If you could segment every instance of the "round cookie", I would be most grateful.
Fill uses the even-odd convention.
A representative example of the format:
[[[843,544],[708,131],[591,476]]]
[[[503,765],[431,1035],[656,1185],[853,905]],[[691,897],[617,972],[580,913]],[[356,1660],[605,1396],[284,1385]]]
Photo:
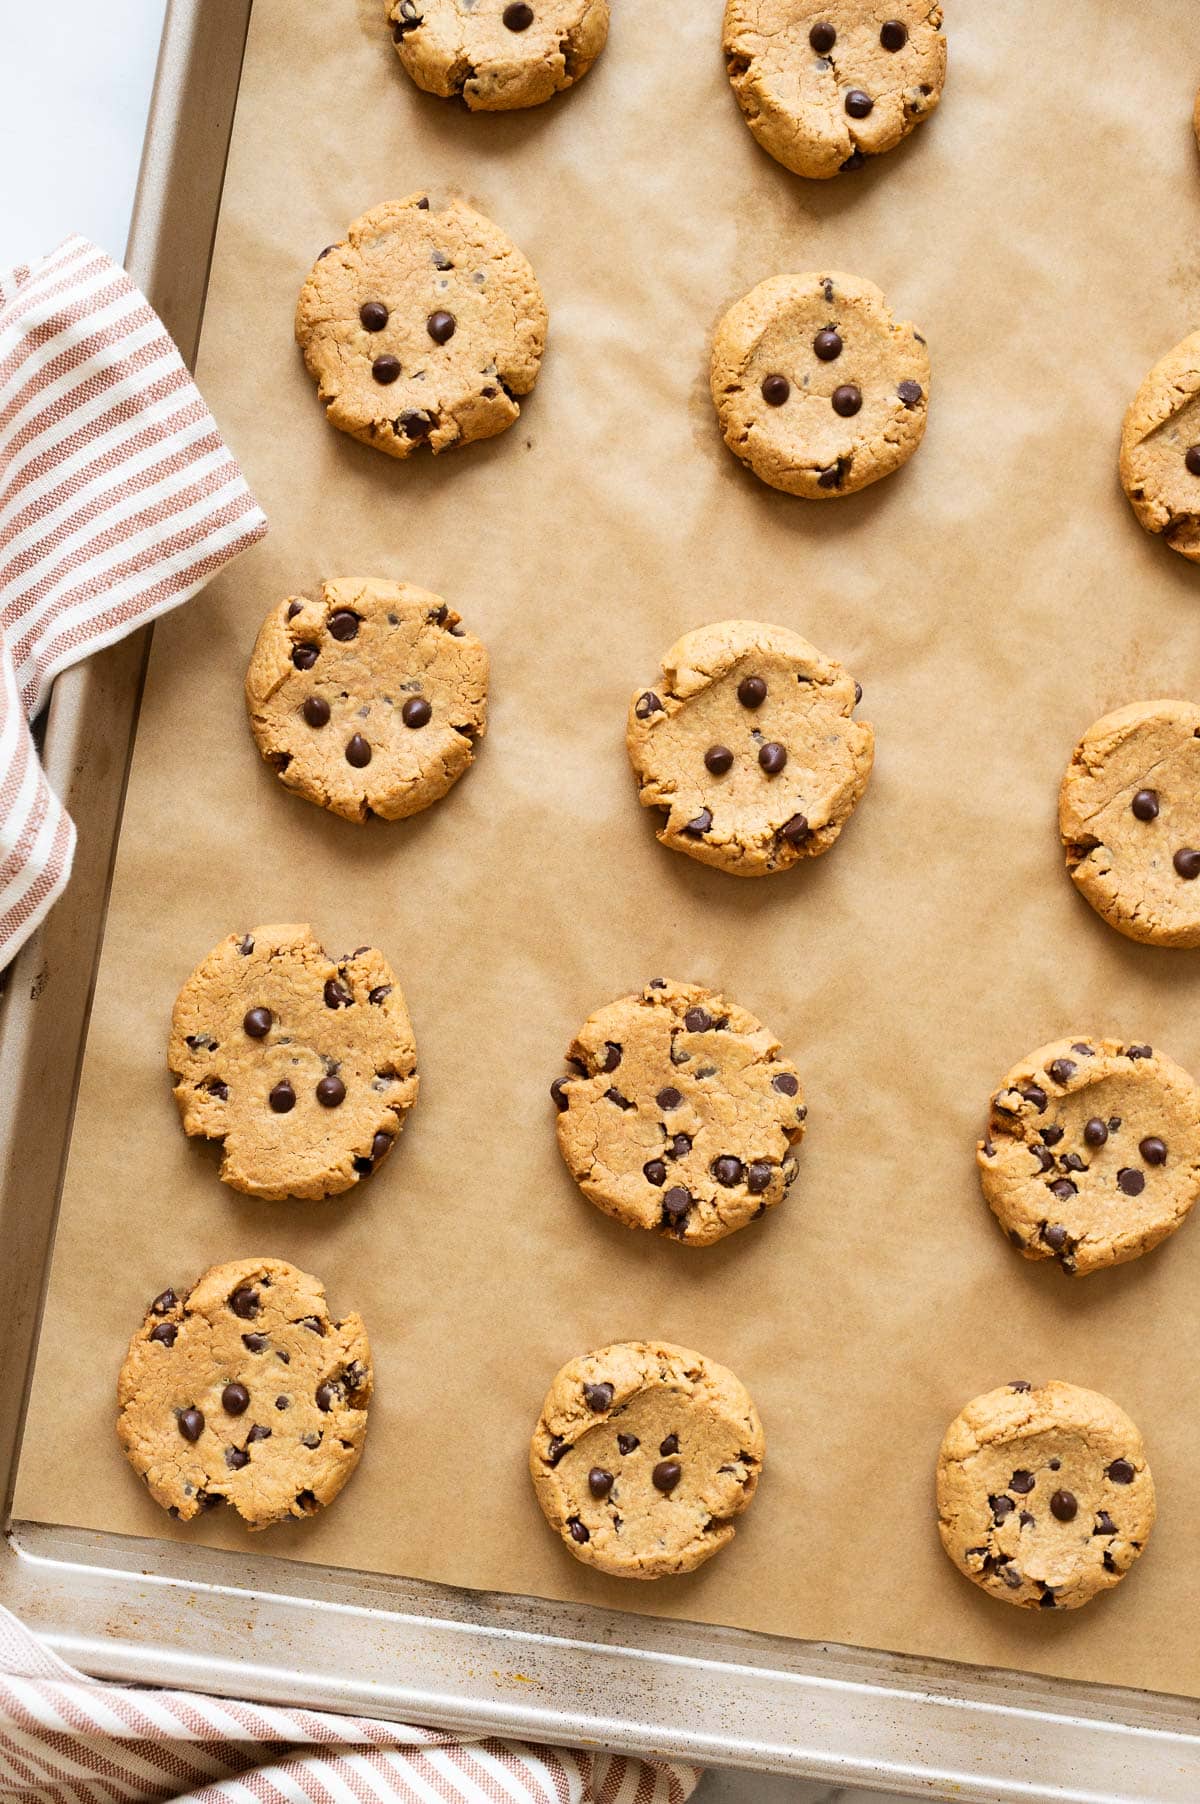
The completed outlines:
[[[529,1470],[543,1514],[576,1558],[612,1576],[646,1580],[693,1571],[735,1537],[733,1518],[748,1507],[756,1488],[765,1450],[764,1432],[752,1399],[732,1371],[686,1348],[658,1341],[615,1344],[568,1362],[553,1381],[532,1439]]]
[[[761,282],[728,311],[716,329],[711,362],[711,393],[726,444],[764,483],[790,494],[821,500],[852,493],[888,475],[907,461],[924,436],[931,371],[925,341],[910,322],[895,323],[882,291],[863,278],[832,272],[779,275]]]
[[[387,0],[387,14],[397,52],[404,67],[418,87],[437,96],[458,98],[472,111],[495,111],[537,106],[582,79],[605,46],[609,22],[609,0],[443,0]]]
[[[1169,699],[1128,704],[1094,723],[1075,749],[1060,788],[1059,819],[1068,870],[1077,888],[1108,923],[1129,938],[1157,946],[1200,947],[1200,705]]]
[[[1200,1089],[1184,1069],[1148,1046],[1079,1035],[1042,1047],[1014,1067],[992,1099],[987,1132],[976,1153],[984,1195],[1001,1226],[1027,1259],[1056,1259],[1064,1271],[1078,1275],[1135,1259],[1179,1228],[1200,1195]]]
[[[1144,1548],[1155,1519],[1155,1491],[1140,1433],[1127,1415],[1106,1396],[1058,1380],[1037,1388],[1018,1380],[973,1399],[949,1427],[938,1457],[936,1483],[939,1534],[945,1551],[956,1566],[993,1597],[1022,1608],[1074,1609],[1118,1583]]]
[[[343,1193],[371,1173],[388,1154],[417,1095],[416,1048],[404,997],[382,954],[365,946],[335,962],[305,925],[274,925],[224,939],[194,971],[176,998],[168,1056],[185,1133],[223,1141],[222,1180],[243,1193],[274,1200],[290,1196],[312,1199]]]
[[[798,1170],[793,1150],[802,1138],[807,1113],[797,1072],[771,1035],[752,1015],[703,987],[655,978],[641,993],[623,997],[593,1013],[567,1051],[568,1074],[551,1085],[560,1151],[578,1185],[591,1202],[627,1227],[655,1230],[691,1246],[707,1245],[748,1224],[782,1201]]]
[[[663,657],[661,679],[632,697],[626,741],[642,805],[666,813],[656,835],[664,845],[739,876],[759,876],[784,869],[829,850],[864,793],[874,758],[874,729],[851,717],[862,692],[843,667],[787,628],[734,619],[688,632]]]
[[[323,251],[300,293],[294,330],[332,426],[393,456],[404,459],[427,445],[435,452],[501,433],[519,417],[518,397],[534,388],[544,348],[548,314],[530,263],[497,226],[456,199],[435,209],[424,193],[378,206],[352,223],[344,239]]]
[[[1200,561],[1200,331],[1191,334],[1152,367],[1127,410],[1122,433],[1119,464],[1121,482],[1140,523],[1150,533],[1161,534],[1172,549],[1191,561]]]
[[[926,0],[891,0],[887,7],[860,0],[727,0],[724,22],[724,49],[730,81],[751,131],[762,147],[789,170],[807,177],[826,178],[861,166],[866,157],[888,152],[934,111],[941,97],[947,61],[941,6]]]
[[[275,1259],[249,1259],[213,1267],[182,1297],[169,1288],[154,1300],[132,1340],[118,1379],[117,1433],[124,1451],[157,1503],[183,1521],[224,1500],[255,1530],[313,1514],[336,1498],[358,1462],[366,1432],[372,1381],[370,1349],[360,1316],[332,1319],[320,1281]]]
[[[343,579],[322,583],[319,598],[293,595],[271,610],[258,636],[244,687],[250,723],[259,750],[287,788],[345,818],[361,822],[374,814],[393,821],[417,813],[442,797],[473,761],[475,745],[485,732],[489,658],[485,648],[438,596],[409,584],[369,579]]]

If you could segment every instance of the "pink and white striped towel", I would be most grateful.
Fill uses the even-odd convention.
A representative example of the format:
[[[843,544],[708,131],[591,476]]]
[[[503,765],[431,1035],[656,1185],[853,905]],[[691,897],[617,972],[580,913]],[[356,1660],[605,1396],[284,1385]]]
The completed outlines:
[[[0,1799],[5,1804],[119,1804],[181,1797],[216,1804],[460,1804],[684,1804],[701,1776],[695,1768],[598,1754],[583,1754],[494,1739],[463,1742],[433,1731],[315,1711],[220,1700],[193,1693],[128,1688],[88,1680],[52,1653],[0,1606]]]
[[[0,967],[6,964],[56,900],[68,880],[75,840],[73,824],[48,786],[29,728],[61,669],[111,643],[194,594],[223,564],[261,537],[267,524],[164,326],[125,272],[89,242],[74,236],[38,264],[0,274]]]

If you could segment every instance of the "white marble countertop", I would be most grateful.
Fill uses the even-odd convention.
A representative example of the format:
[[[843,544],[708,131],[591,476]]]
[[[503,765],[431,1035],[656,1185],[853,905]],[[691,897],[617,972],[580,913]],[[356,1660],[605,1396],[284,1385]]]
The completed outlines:
[[[0,111],[0,267],[30,261],[75,231],[84,234],[122,261],[128,228],[166,0],[59,0],[53,9],[12,5],[4,8],[5,105]],[[869,1804],[878,1794],[762,1775],[711,1771],[694,1794],[696,1804]]]

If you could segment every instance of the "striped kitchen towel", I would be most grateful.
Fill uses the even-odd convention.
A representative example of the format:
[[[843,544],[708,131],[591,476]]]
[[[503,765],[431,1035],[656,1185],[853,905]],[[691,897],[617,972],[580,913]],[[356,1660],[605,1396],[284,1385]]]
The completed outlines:
[[[468,1741],[427,1730],[311,1710],[234,1702],[181,1691],[137,1689],[88,1680],[43,1646],[11,1613],[0,1607],[0,1799],[5,1804],[117,1804],[184,1797],[211,1804],[378,1804],[382,1800],[422,1804],[684,1804],[701,1776],[695,1768],[592,1753],[585,1754],[496,1739]]]
[[[167,331],[130,278],[93,244],[73,236],[40,263],[0,274],[0,968],[37,926],[68,882],[75,827],[46,781],[29,726],[45,704],[55,676],[68,665],[104,647],[191,596],[227,561],[261,537],[267,525]]]

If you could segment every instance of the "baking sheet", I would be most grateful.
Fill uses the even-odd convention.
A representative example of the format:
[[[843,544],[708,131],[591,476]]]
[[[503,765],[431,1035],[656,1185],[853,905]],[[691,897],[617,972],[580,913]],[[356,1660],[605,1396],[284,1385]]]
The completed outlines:
[[[17,1516],[234,1547],[247,1542],[228,1511],[178,1529],[146,1498],[118,1451],[111,1427],[114,1372],[147,1297],[219,1260],[270,1251],[321,1273],[336,1307],[364,1312],[379,1384],[365,1460],[334,1510],[252,1544],[297,1559],[1200,1695],[1192,1518],[1200,1465],[1193,1425],[1200,1231],[1192,1226],[1142,1262],[1074,1284],[1014,1257],[979,1198],[972,1147],[991,1085],[1019,1054],[1061,1032],[1151,1039],[1200,1069],[1195,960],[1122,942],[1074,894],[1057,851],[1054,792],[1072,743],[1095,716],[1136,695],[1195,692],[1200,574],[1139,531],[1115,482],[1116,442],[1125,403],[1152,360],[1199,321],[1199,177],[1189,130],[1195,35],[1178,3],[1102,10],[950,6],[951,77],[941,112],[905,146],[851,180],[806,185],[763,156],[740,120],[719,57],[721,5],[618,7],[608,50],[579,90],[528,116],[474,118],[414,91],[392,53],[377,0],[256,0],[201,351],[199,378],[273,523],[270,539],[155,632],[17,1491]],[[163,1062],[170,1002],[192,965],[229,929],[307,917],[334,951],[371,940],[397,964],[416,1024],[424,1088],[395,1157],[352,1197],[322,1205],[254,1203],[219,1185],[212,1153],[181,1136]],[[455,455],[402,467],[328,429],[290,338],[295,294],[317,251],[368,205],[423,185],[461,192],[504,225],[534,262],[551,307],[551,343],[539,388],[509,435]],[[589,1010],[659,972],[718,984],[769,1023],[802,1069],[811,1114],[799,1179],[784,1207],[714,1249],[692,1251],[624,1231],[581,1200],[557,1156],[547,1084]],[[741,883],[659,848],[624,759],[624,707],[681,630],[736,613],[800,629],[860,677],[879,755],[867,797],[832,854],[787,876]],[[356,828],[287,796],[252,748],[240,686],[258,623],[276,597],[334,574],[403,576],[445,594],[493,651],[492,727],[477,766],[442,805],[407,823]],[[525,1476],[525,1443],[550,1377],[577,1350],[652,1334],[694,1345],[733,1366],[753,1391],[768,1428],[767,1470],[733,1547],[690,1578],[643,1587],[607,1580],[571,1561],[539,1516]],[[1007,1378],[1057,1376],[1110,1392],[1141,1424],[1159,1485],[1161,1518],[1149,1553],[1117,1593],[1071,1616],[1007,1612],[952,1571],[933,1528],[932,1465],[945,1423],[967,1397]],[[729,303],[767,273],[821,265],[868,275],[929,338],[934,372],[929,433],[907,469],[864,493],[819,507],[770,492],[720,445],[704,375],[713,326]]]

